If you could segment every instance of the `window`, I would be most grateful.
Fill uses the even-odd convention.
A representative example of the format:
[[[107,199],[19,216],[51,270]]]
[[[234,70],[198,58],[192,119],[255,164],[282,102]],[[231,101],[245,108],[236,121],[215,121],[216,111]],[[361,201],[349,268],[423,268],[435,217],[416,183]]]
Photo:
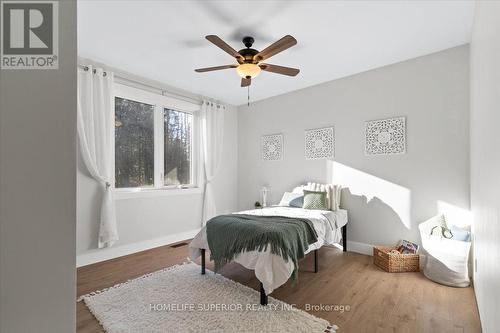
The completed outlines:
[[[195,111],[199,109],[199,105],[186,102],[134,88],[117,84],[115,100],[115,120],[114,124],[115,154],[115,189],[166,189],[192,187],[197,187],[197,159],[198,146],[197,142],[198,116]]]
[[[153,187],[154,183],[154,106],[127,99],[116,97],[115,102],[115,188],[144,187]]]
[[[192,115],[188,113],[169,109],[164,109],[164,185],[168,186],[175,185],[190,184],[192,176],[191,171],[192,150],[191,146],[192,138]]]

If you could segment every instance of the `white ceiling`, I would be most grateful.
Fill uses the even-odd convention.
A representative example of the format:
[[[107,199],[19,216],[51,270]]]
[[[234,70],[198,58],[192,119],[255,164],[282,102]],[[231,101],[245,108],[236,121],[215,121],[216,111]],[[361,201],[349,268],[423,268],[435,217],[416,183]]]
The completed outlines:
[[[267,60],[268,63],[300,68],[301,72],[296,78],[265,72],[253,80],[250,92],[252,101],[258,100],[449,48],[469,42],[475,4],[471,1],[157,1],[106,1],[80,0],[78,4],[78,44],[80,56],[102,62],[108,65],[182,89],[237,105],[246,104],[247,90],[240,87],[240,80],[234,69],[205,73],[195,73],[193,69],[233,63],[233,58],[203,38],[209,34],[216,34],[238,50],[242,48],[241,38],[246,35],[255,36],[254,48],[261,49],[288,33],[298,40],[297,45]]]

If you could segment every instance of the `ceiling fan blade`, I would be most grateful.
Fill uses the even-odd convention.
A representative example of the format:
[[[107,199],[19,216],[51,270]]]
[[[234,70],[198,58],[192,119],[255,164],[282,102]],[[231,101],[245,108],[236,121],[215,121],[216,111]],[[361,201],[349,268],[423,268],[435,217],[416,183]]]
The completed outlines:
[[[262,70],[279,74],[290,76],[296,76],[300,71],[299,69],[281,66],[269,64],[261,63],[263,64],[259,64],[259,66]]]
[[[238,62],[242,62],[244,59],[244,57],[238,53],[238,52],[216,35],[207,35],[205,38],[223,50],[230,55],[238,60]]]
[[[242,78],[241,83],[241,87],[246,87],[251,85],[251,78]]]
[[[239,65],[224,65],[222,66],[218,66],[205,68],[195,69],[195,71],[200,73],[205,72],[220,70],[232,68],[235,68]]]
[[[261,61],[271,57],[272,56],[289,48],[297,44],[297,40],[293,37],[289,35],[287,35],[282,38],[269,46],[254,56],[254,60],[257,61]]]

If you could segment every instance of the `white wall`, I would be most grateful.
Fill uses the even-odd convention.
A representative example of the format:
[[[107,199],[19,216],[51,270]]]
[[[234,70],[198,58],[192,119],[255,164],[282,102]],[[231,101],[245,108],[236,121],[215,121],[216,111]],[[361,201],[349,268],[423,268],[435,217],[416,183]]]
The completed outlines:
[[[128,199],[116,200],[117,222],[120,240],[111,248],[98,250],[97,244],[99,209],[101,197],[100,188],[87,171],[83,161],[79,158],[77,169],[77,264],[82,265],[142,250],[146,248],[159,246],[192,237],[201,224],[202,193],[161,196],[157,197],[143,197]],[[221,168],[214,183],[216,202],[219,214],[235,211],[237,204],[237,109],[229,105],[226,110],[224,136],[224,144]]]
[[[443,210],[469,210],[469,137],[468,133],[469,101],[469,48],[462,46],[312,87],[239,107],[239,160],[239,209],[248,208],[259,198],[259,191],[263,184],[271,188],[271,201],[276,204],[284,192],[305,181],[334,182],[343,184],[342,207],[348,209],[350,222],[348,240],[370,244],[393,244],[401,239],[420,241],[417,224]],[[383,156],[364,156],[364,121],[394,116],[407,116],[407,153],[403,155]],[[334,125],[335,129],[336,150],[335,161],[309,161],[304,159],[304,130]],[[284,161],[263,161],[260,157],[260,139],[262,134],[284,133]]]
[[[474,250],[477,267],[474,277],[475,290],[482,324],[482,328],[485,333],[497,332],[500,321],[498,316],[500,309],[500,138],[498,128],[500,121],[500,2],[477,1],[471,46],[471,196],[471,204],[474,220],[473,227],[475,235]]]
[[[0,268],[0,333],[32,332],[61,333],[73,332],[76,326],[75,313],[76,278],[75,273],[75,173],[76,75],[76,0],[59,1],[59,70],[0,70]]]

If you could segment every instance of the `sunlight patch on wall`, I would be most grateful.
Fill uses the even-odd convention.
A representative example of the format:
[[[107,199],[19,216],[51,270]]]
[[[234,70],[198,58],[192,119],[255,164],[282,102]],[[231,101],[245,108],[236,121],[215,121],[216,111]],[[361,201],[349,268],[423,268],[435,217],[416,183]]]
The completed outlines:
[[[471,225],[472,219],[472,214],[470,210],[459,207],[451,204],[444,201],[438,200],[437,203],[437,210],[440,214],[444,214],[446,221],[448,225],[454,225],[460,227],[467,227]]]
[[[369,174],[334,161],[327,161],[327,179],[329,183],[338,184],[344,188],[348,188],[352,195],[365,196],[368,204],[373,198],[377,198],[393,209],[399,217],[402,223],[407,229],[411,229],[410,215],[411,213],[411,191],[407,188]]]

